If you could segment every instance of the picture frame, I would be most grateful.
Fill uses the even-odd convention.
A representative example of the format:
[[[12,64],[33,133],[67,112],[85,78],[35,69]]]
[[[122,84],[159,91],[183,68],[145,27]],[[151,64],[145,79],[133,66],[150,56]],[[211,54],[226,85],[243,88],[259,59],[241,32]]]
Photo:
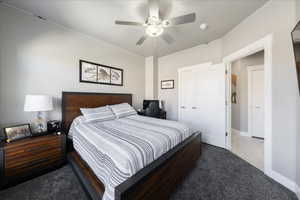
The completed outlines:
[[[122,86],[123,86],[123,69],[113,67],[100,64],[84,60],[80,60],[79,62],[80,76],[80,82],[109,85]]]
[[[175,80],[162,80],[161,83],[161,89],[174,89],[175,86],[174,81]]]
[[[33,136],[32,135],[32,133],[31,128],[29,123],[27,124],[21,124],[5,127],[3,129],[5,140],[7,143],[11,142],[25,138]]]

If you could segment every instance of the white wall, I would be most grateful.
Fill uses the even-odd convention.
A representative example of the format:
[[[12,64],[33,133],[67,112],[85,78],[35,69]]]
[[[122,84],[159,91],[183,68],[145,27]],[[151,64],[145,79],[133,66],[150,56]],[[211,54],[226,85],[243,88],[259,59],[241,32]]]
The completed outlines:
[[[10,8],[0,6],[0,115],[0,123],[27,122],[33,118],[33,114],[23,112],[24,98],[26,94],[45,94],[50,95],[56,98],[55,106],[55,110],[49,114],[51,119],[61,119],[60,108],[61,91],[68,91],[97,92],[122,93],[133,93],[133,106],[140,107],[144,98],[145,74],[143,57],[136,55],[118,47],[63,28],[46,21],[43,21]],[[83,59],[124,69],[124,87],[84,83],[79,83],[79,59]]]
[[[232,67],[232,73],[237,75],[238,80],[237,81],[237,104],[232,104],[232,128],[233,128],[242,132],[248,132],[248,72],[247,67],[252,66],[259,65],[263,65],[264,63],[264,52],[262,51],[246,57],[233,62]]]
[[[158,82],[158,57],[156,56],[154,56],[153,69],[153,99],[158,99],[158,87],[160,87],[160,84]]]
[[[152,56],[150,57],[145,58],[145,99],[153,99],[154,95],[154,75],[154,57]]]
[[[151,100],[153,99],[157,99],[158,97],[158,60],[156,56],[151,56],[146,58],[145,59],[145,99]]]
[[[158,58],[158,81],[165,80],[175,80],[175,89],[168,89],[162,90],[159,85],[158,93],[159,99],[164,101],[168,119],[177,120],[178,106],[178,96],[177,98],[178,90],[178,69],[184,67],[191,66],[197,64],[208,62],[212,62],[219,63],[221,60],[222,55],[221,40],[217,40],[208,44],[202,45],[192,48],[181,51],[162,57]]]

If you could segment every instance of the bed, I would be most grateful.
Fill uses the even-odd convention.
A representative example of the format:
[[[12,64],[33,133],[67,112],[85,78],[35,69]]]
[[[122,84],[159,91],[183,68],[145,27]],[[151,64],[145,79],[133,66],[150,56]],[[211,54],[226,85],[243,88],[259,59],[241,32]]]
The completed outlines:
[[[91,199],[117,200],[154,199],[168,199],[175,187],[193,167],[201,154],[201,134],[197,132],[191,133],[178,123],[170,121],[145,117],[134,115],[114,120],[96,123],[78,123],[74,126],[75,122],[81,114],[79,108],[90,108],[123,103],[132,104],[132,94],[85,93],[63,92],[62,107],[63,130],[70,133],[68,143],[70,151],[68,159],[72,167]],[[132,154],[128,148],[127,143],[135,147],[135,151],[145,149],[152,149],[151,151],[145,150],[144,152],[145,156],[138,157],[133,161],[127,162]],[[142,144],[144,140],[147,140],[148,144]],[[105,168],[104,163],[108,163],[107,166],[112,166]],[[106,152],[104,155],[100,152]],[[118,163],[118,167],[114,166]]]

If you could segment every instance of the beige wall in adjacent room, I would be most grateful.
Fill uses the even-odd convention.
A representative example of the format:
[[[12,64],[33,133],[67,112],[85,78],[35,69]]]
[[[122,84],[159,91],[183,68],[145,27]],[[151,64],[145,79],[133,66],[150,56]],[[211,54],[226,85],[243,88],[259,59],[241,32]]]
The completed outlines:
[[[34,113],[27,113],[23,111],[24,99],[26,94],[45,94],[55,97],[55,110],[48,114],[51,119],[61,119],[60,104],[62,91],[91,92],[126,93],[133,93],[133,103],[135,107],[141,107],[145,94],[145,80],[144,57],[137,55],[113,45],[64,28],[47,21],[44,21],[11,8],[0,6],[0,115],[0,124],[20,122],[28,122],[34,117]],[[79,82],[79,59],[82,59],[102,64],[116,67],[124,69],[124,86],[112,86]]]

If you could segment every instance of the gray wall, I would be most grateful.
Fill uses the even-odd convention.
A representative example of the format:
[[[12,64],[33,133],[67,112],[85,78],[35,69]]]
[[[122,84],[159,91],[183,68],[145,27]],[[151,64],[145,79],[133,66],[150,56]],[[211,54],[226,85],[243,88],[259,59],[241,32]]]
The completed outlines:
[[[236,61],[232,63],[232,74],[236,74],[238,78],[237,83],[237,104],[232,104],[232,128],[244,132],[248,132],[248,74],[247,67],[252,66],[259,65],[263,65],[264,63],[264,52],[262,51],[255,54],[246,57]]]
[[[296,178],[296,182],[298,186],[298,190],[300,187],[300,96],[298,99],[298,109],[297,122],[298,120],[297,127],[297,146],[296,144],[297,150],[296,156],[297,158],[297,163]],[[295,24],[300,20],[300,1],[298,0],[296,0],[296,16],[297,16]],[[300,191],[298,191],[298,198],[300,198]]]
[[[13,9],[0,6],[0,115],[0,123],[27,122],[33,118],[33,113],[27,113],[23,112],[24,98],[26,94],[46,94],[55,97],[55,111],[48,113],[51,119],[61,119],[60,107],[61,91],[67,91],[100,92],[121,93],[133,93],[133,103],[136,107],[140,107],[144,96],[145,75],[144,70],[144,57],[138,56],[116,46],[89,37],[36,18],[22,13]],[[84,83],[79,83],[79,59],[83,59],[107,65],[124,68],[124,87]]]
[[[300,120],[300,100],[298,102],[298,113],[297,118],[298,122],[297,127],[297,136],[296,141],[297,145],[296,146],[297,150],[296,155],[297,160],[295,161],[297,162],[296,167],[296,183],[298,186],[298,193],[297,195],[300,200],[300,122],[299,124]],[[300,97],[298,98],[300,99]]]
[[[222,52],[221,45],[221,40],[217,40],[205,45],[200,45],[196,47],[177,52],[166,56],[158,58],[158,81],[165,80],[175,80],[175,89],[168,89],[162,90],[159,83],[159,88],[158,92],[159,96],[159,99],[164,101],[168,119],[177,120],[178,116],[178,73],[178,69],[180,68],[198,64],[208,62],[213,62],[217,63],[221,62]]]
[[[273,88],[272,93],[273,108],[272,119],[273,123],[272,128],[272,169],[290,179],[295,181],[296,163],[296,134],[300,132],[297,128],[297,113],[299,109],[299,98],[296,74],[296,70],[294,62],[292,42],[291,41],[291,32],[295,24],[296,14],[296,9],[295,0],[271,0],[237,26],[231,31],[223,37],[218,45],[201,45],[197,47],[159,58],[159,80],[166,79],[175,79],[176,90],[159,90],[159,98],[165,100],[169,119],[177,119],[177,69],[181,67],[197,64],[209,61],[220,61],[222,57],[226,56],[264,37],[269,34],[273,34],[272,71]]]
[[[284,1],[278,0],[274,0],[269,2],[262,8],[252,15],[226,35],[223,39],[223,48],[225,56],[269,34],[273,33],[272,72],[272,78],[273,92],[272,97],[273,103],[272,148],[272,168],[276,171],[292,180],[295,180],[296,162],[296,149],[297,119],[297,102],[299,99],[296,77],[296,71],[294,63],[293,50],[291,39],[291,31],[294,27],[295,15],[295,1],[290,0]]]

